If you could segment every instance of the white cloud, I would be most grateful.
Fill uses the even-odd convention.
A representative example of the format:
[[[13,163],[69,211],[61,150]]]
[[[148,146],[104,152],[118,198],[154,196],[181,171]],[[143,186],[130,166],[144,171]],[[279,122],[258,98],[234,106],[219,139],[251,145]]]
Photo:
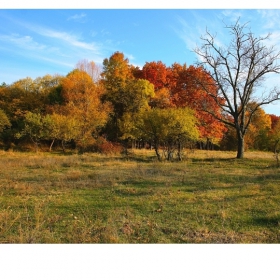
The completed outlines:
[[[227,22],[234,22],[234,24],[237,20],[242,18],[243,14],[241,10],[224,10],[221,12],[221,16],[219,16],[221,19]]]
[[[208,32],[214,37],[215,45],[219,47],[224,47],[224,41],[222,41],[227,37],[223,34],[222,25],[217,23],[217,18],[213,18],[213,20],[211,23],[197,13],[193,12],[192,14],[193,18],[186,20],[180,17],[177,18],[179,24],[179,28],[175,28],[174,30],[177,34],[183,41],[185,43],[186,47],[189,51],[194,51],[196,48],[201,46],[202,42],[201,38],[207,38],[209,37],[206,32]],[[197,61],[201,61],[202,58],[199,55],[195,54]],[[223,40],[220,40],[221,37]]]
[[[269,37],[265,42],[266,47],[270,47],[273,46],[280,51],[280,31],[273,31],[275,32],[271,32]],[[263,37],[267,35],[268,34],[264,34],[264,35],[261,36]]]
[[[39,51],[46,49],[46,45],[41,44],[33,40],[34,39],[30,36],[21,36],[18,34],[12,34],[10,35],[0,35],[0,40],[4,42],[5,43],[10,43],[16,46],[17,47],[29,50],[41,50]]]
[[[110,32],[106,31],[108,30],[102,29],[101,31],[101,35],[104,36],[110,35]]]
[[[124,53],[124,56],[129,59],[129,61],[133,60],[136,58],[131,54]]]
[[[48,45],[54,47],[55,45],[58,49],[61,44],[62,43],[66,43],[68,44],[68,48],[73,47],[78,48],[82,50],[85,50],[90,51],[95,53],[95,55],[100,55],[100,51],[101,49],[100,44],[98,44],[94,42],[85,42],[80,36],[72,34],[68,32],[58,31],[38,25],[36,25],[21,21],[12,19],[9,20],[12,20],[23,27],[43,37],[45,37],[55,39],[55,41],[49,41],[48,39]],[[65,52],[65,50],[62,51]],[[85,14],[80,14],[83,15]]]
[[[79,47],[79,48],[88,50],[93,51],[97,53],[99,53],[99,48],[96,43],[92,42],[91,43],[83,42],[84,41],[78,39],[77,36],[64,32],[60,32],[49,29],[39,28],[38,27],[37,32],[42,36],[49,37],[55,39],[56,39],[59,41],[63,41],[67,43],[71,46]]]
[[[280,10],[268,9],[270,10],[257,10],[257,13],[261,16],[262,22],[262,28],[265,29],[270,29],[277,28],[278,30],[279,24]]]
[[[197,39],[198,38],[197,35],[196,30],[194,33],[194,27],[189,25],[187,21],[184,19],[180,17],[178,17],[178,22],[180,23],[181,27],[180,29],[175,29],[175,31],[179,37],[183,40],[185,44],[188,49],[193,49],[196,47]]]
[[[84,13],[80,13],[82,14],[76,14],[72,16],[68,17],[67,21],[68,20],[72,20],[80,22],[85,22],[86,16],[86,14]]]
[[[61,32],[36,26],[33,26],[28,29],[38,34],[30,36],[30,32],[27,31],[27,35],[12,34],[8,35],[0,35],[0,49],[2,49],[17,56],[25,58],[31,61],[37,61],[38,66],[41,61],[50,64],[55,69],[59,66],[67,67],[69,71],[74,68],[75,64],[80,60],[86,58],[94,61],[97,63],[102,63],[104,58],[101,52],[101,48],[95,42],[86,42],[82,40],[77,36],[66,32]]]

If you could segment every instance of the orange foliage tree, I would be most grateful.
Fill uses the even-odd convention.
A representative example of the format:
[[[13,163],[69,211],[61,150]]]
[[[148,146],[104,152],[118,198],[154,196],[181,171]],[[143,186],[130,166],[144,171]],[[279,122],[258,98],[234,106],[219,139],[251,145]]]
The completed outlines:
[[[221,112],[220,108],[214,100],[208,96],[207,92],[211,92],[215,96],[217,89],[213,80],[203,68],[191,66],[189,68],[185,65],[174,64],[172,68],[174,75],[172,86],[171,85],[172,103],[177,107],[188,107],[195,110],[199,124],[198,124],[201,140],[207,143],[217,143],[222,138],[223,134],[226,130],[225,125],[217,120],[215,116],[221,117]]]

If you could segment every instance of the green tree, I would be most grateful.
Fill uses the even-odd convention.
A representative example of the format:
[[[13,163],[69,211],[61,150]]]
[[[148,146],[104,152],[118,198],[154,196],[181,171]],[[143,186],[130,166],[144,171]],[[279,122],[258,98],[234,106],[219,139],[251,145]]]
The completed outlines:
[[[20,138],[24,136],[28,136],[34,144],[37,152],[39,147],[39,144],[41,140],[49,139],[50,131],[50,117],[49,115],[43,116],[39,113],[35,113],[29,112],[25,115],[24,124],[24,128],[21,132],[17,133],[17,137]]]
[[[0,108],[4,109],[11,123],[11,128],[8,133],[5,133],[6,141],[10,143],[20,141],[14,136],[18,133],[23,129],[24,125],[24,119],[27,112],[39,113],[45,115],[49,109],[48,107],[51,105],[49,98],[54,90],[55,91],[60,86],[61,76],[55,75],[54,76],[48,75],[44,75],[46,76],[36,78],[34,80],[28,77],[17,81],[8,86],[2,87],[0,89]],[[53,102],[54,105],[57,102]]]
[[[0,109],[0,132],[1,134],[4,130],[5,129],[10,127],[11,125],[11,124],[6,114],[3,110]]]
[[[51,152],[52,148],[52,147],[55,141],[56,140],[60,141],[63,152],[65,152],[65,143],[69,142],[72,140],[78,140],[79,138],[79,122],[75,117],[67,115],[63,115],[54,113],[51,115],[49,115],[48,128],[49,133],[47,136],[48,140],[51,140],[50,149]]]
[[[155,108],[145,111],[140,112],[135,125],[133,129],[138,137],[140,136],[152,142],[158,160],[162,159],[160,152],[160,147],[165,148],[167,153],[166,160],[171,160],[173,152],[177,149],[177,156],[180,161],[182,158],[182,151],[185,141],[189,140],[193,141],[198,139],[199,135],[199,132],[196,126],[197,120],[192,110],[186,107],[187,108],[171,108],[165,109]]]

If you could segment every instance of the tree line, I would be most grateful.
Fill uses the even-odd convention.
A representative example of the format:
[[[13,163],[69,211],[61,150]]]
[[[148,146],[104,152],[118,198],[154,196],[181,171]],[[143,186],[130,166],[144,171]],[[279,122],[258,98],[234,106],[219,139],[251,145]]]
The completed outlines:
[[[181,161],[183,148],[187,147],[210,148],[217,147],[224,150],[238,150],[237,157],[243,158],[244,149],[276,150],[280,137],[280,117],[268,114],[260,107],[280,98],[279,94],[266,96],[262,100],[252,99],[253,91],[266,73],[278,71],[278,65],[274,65],[273,49],[266,49],[261,43],[263,39],[255,39],[251,33],[244,32],[245,27],[237,23],[230,28],[234,37],[228,49],[217,48],[213,37],[208,33],[204,40],[205,44],[195,51],[204,58],[200,65],[190,65],[175,63],[168,67],[161,61],[146,62],[142,68],[132,66],[122,52],[116,52],[104,60],[102,67],[91,61],[85,60],[79,61],[74,69],[65,76],[57,75],[47,75],[33,79],[27,77],[8,85],[4,83],[0,86],[0,137],[2,146],[6,149],[13,147],[24,147],[31,142],[37,150],[43,142],[50,149],[59,144],[62,149],[75,148],[81,151],[107,151],[116,149],[121,144],[126,151],[128,147],[147,146],[154,149],[159,161],[165,156],[169,161],[175,156]]]

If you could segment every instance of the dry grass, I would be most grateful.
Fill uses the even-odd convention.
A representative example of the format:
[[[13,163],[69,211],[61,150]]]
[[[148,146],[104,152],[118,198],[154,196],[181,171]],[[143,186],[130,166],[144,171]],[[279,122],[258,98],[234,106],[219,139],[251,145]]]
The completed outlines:
[[[279,207],[280,195],[280,174],[272,153],[247,152],[245,160],[236,160],[234,152],[202,151],[187,152],[183,162],[157,162],[152,151],[144,150],[133,150],[128,159],[117,156],[104,156],[96,154],[72,155],[64,155],[44,153],[26,153],[0,152],[0,243],[7,243],[278,243],[280,239],[280,211]]]

